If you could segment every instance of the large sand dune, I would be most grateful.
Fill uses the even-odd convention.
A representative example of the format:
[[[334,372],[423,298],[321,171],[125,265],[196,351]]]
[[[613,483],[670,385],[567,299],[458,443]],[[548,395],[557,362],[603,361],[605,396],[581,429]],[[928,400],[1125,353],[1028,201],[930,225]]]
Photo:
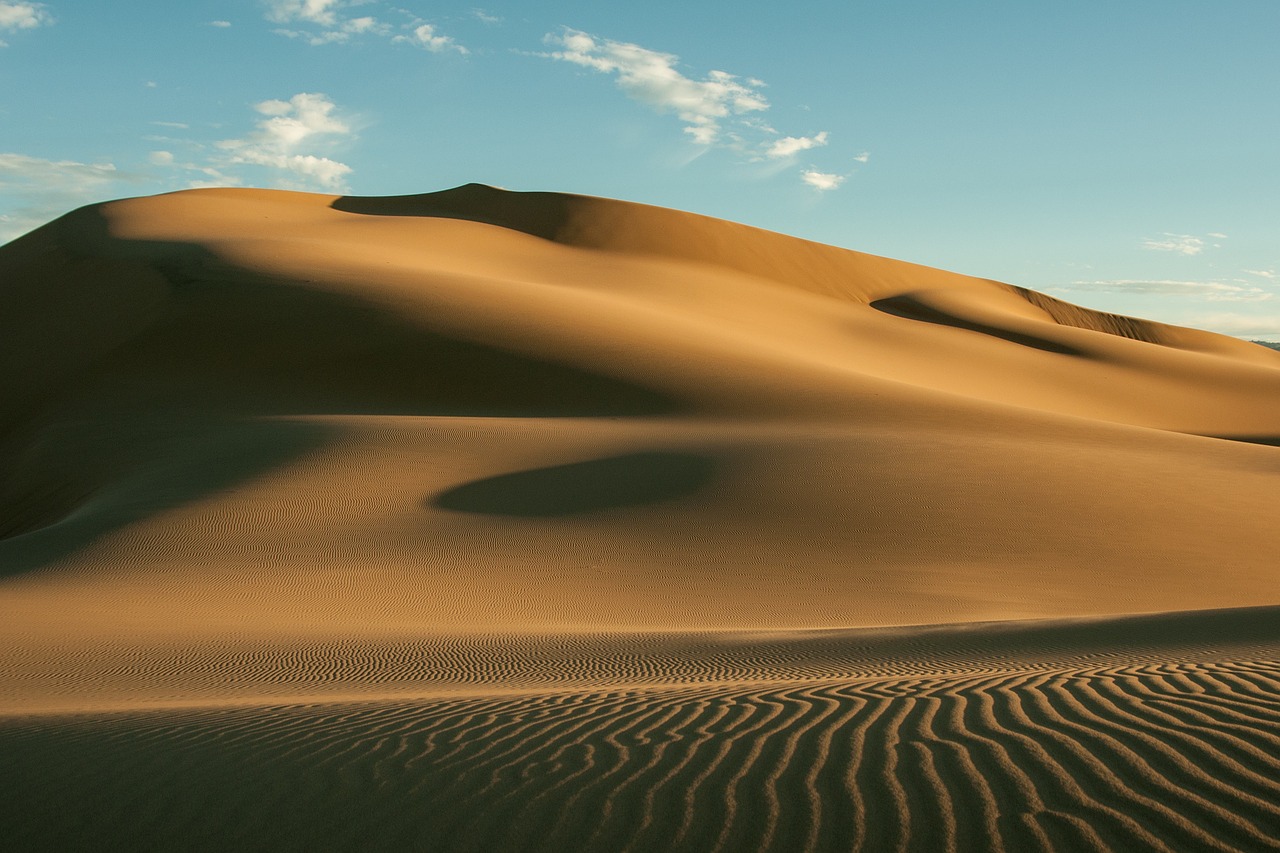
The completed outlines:
[[[355,198],[253,190],[200,190],[86,207],[0,249],[0,748],[12,767],[0,799],[0,834],[23,847],[570,849],[1280,848],[1280,675],[1280,353],[1217,335],[1087,310],[1017,287],[825,246],[704,217],[609,200],[468,186],[426,196]]]

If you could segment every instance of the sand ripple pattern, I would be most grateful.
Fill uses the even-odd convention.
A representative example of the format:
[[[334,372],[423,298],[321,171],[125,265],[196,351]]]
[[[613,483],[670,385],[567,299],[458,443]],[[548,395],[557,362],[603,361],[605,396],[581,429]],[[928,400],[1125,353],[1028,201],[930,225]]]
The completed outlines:
[[[1249,850],[1280,850],[1280,661],[1236,659],[838,680],[678,685],[368,702],[292,704],[81,715],[14,716],[1,722],[0,844],[4,849],[537,850]]]

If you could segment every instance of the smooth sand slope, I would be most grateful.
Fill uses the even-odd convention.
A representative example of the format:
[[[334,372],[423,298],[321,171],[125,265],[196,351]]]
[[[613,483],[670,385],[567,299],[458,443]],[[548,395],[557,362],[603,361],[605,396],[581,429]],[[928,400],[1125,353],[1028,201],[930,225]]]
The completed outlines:
[[[82,208],[0,250],[0,754],[13,769],[0,784],[0,836],[21,848],[346,849],[1280,849],[1280,570],[1280,353],[1213,334],[1090,311],[1020,288],[812,243],[696,215],[601,199],[470,186],[424,196],[356,198],[254,190],[199,190]]]

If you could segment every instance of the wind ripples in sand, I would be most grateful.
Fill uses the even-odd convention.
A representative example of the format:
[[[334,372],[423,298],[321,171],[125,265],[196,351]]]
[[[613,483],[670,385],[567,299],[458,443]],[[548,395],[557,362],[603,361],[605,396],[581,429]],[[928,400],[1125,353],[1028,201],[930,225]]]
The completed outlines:
[[[360,849],[370,843],[436,850],[740,850],[1035,850],[1280,850],[1280,663],[1263,659],[898,678],[662,686],[370,702],[287,704],[88,715],[14,716],[0,725],[0,748],[7,757],[1,821],[10,849],[55,849],[65,839],[92,837],[125,849],[141,823],[159,848],[230,849],[245,843],[273,849]],[[76,814],[76,825],[60,823],[59,814]]]

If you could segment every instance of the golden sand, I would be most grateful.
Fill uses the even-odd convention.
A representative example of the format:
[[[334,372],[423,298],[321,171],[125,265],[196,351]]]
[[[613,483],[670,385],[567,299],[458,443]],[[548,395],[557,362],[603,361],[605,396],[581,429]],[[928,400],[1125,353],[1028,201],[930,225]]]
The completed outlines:
[[[21,849],[692,849],[1280,849],[1280,571],[1280,353],[1219,335],[1091,311],[1018,287],[863,254],[681,212],[595,198],[469,186],[430,195],[365,199],[258,190],[197,190],[83,208],[0,249],[0,752],[14,769],[0,785],[0,837]]]

